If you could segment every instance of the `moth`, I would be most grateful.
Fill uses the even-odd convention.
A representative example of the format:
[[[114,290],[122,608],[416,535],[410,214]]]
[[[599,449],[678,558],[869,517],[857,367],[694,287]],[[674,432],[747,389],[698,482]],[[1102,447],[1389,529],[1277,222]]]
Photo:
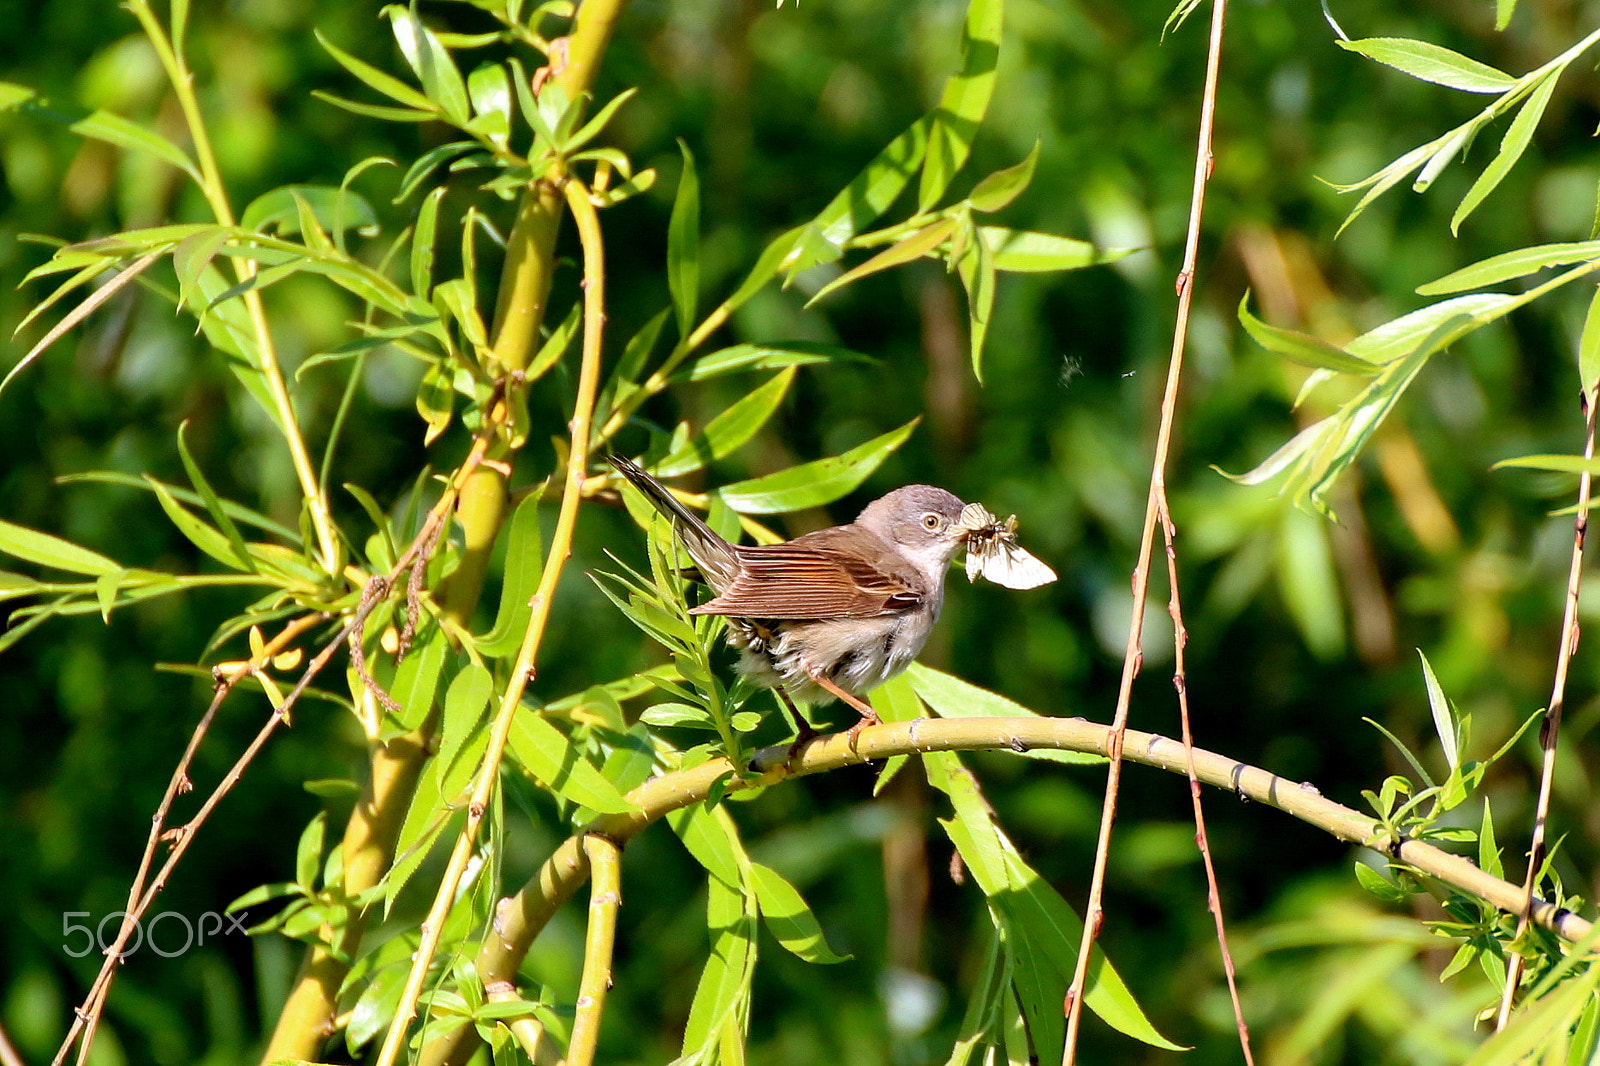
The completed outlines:
[[[1031,589],[1056,580],[1058,576],[1051,568],[1016,543],[1017,518],[1014,514],[1002,522],[981,504],[973,503],[965,506],[959,520],[961,527],[967,530],[965,567],[969,583],[980,575],[989,581],[1011,589]]]

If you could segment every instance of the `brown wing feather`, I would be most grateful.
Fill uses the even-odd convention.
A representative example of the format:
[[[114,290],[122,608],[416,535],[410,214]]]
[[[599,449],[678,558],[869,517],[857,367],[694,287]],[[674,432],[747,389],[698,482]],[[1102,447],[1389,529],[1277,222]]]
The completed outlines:
[[[738,547],[740,569],[735,581],[714,598],[690,613],[773,619],[804,619],[846,617],[873,617],[912,608],[922,601],[922,591],[915,571],[901,561],[871,533],[858,527],[835,527],[813,533],[784,544]],[[872,562],[862,558],[860,537],[870,538]]]

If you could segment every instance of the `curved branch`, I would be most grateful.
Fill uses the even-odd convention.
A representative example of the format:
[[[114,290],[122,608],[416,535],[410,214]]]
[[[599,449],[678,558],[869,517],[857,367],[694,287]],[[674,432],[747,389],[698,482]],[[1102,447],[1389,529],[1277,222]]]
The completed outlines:
[[[477,955],[477,974],[487,987],[511,983],[530,945],[558,909],[590,875],[590,863],[582,844],[593,833],[623,844],[664,815],[704,800],[725,778],[727,794],[896,756],[939,751],[1059,749],[1106,755],[1112,741],[1112,727],[1082,719],[1038,718],[927,719],[883,724],[860,731],[853,746],[843,733],[816,740],[790,760],[787,744],[761,750],[750,760],[751,775],[741,779],[724,757],[651,779],[627,794],[637,811],[599,817],[558,847],[522,889],[498,903],[491,931]],[[1312,784],[1289,780],[1224,755],[1192,748],[1194,772],[1201,782],[1277,808],[1344,841],[1372,847],[1452,887],[1515,915],[1523,905],[1522,888],[1487,873],[1467,859],[1420,840],[1393,841],[1378,821],[1324,797]],[[1190,765],[1181,741],[1129,728],[1123,740],[1123,759],[1187,777]],[[419,1061],[424,1066],[447,1066],[466,1062],[475,1046],[472,1027],[463,1027],[426,1044]],[[1529,911],[1532,922],[1574,942],[1587,934],[1592,924],[1567,909],[1537,899]]]

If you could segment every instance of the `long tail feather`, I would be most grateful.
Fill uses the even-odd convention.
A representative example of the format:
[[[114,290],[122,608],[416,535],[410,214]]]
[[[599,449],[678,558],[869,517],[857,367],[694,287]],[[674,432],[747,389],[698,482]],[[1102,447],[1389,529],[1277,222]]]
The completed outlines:
[[[634,462],[621,456],[608,456],[608,462],[637,488],[656,509],[671,520],[681,541],[714,590],[720,591],[734,580],[738,567],[734,546],[711,529],[703,520],[669,492],[663,485]]]

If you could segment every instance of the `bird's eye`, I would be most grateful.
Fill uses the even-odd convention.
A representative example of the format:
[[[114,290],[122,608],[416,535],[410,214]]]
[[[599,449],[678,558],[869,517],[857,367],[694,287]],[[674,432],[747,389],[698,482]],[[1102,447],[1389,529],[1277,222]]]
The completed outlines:
[[[932,512],[923,514],[922,521],[923,527],[931,532],[937,532],[943,527],[943,519],[937,514]]]

